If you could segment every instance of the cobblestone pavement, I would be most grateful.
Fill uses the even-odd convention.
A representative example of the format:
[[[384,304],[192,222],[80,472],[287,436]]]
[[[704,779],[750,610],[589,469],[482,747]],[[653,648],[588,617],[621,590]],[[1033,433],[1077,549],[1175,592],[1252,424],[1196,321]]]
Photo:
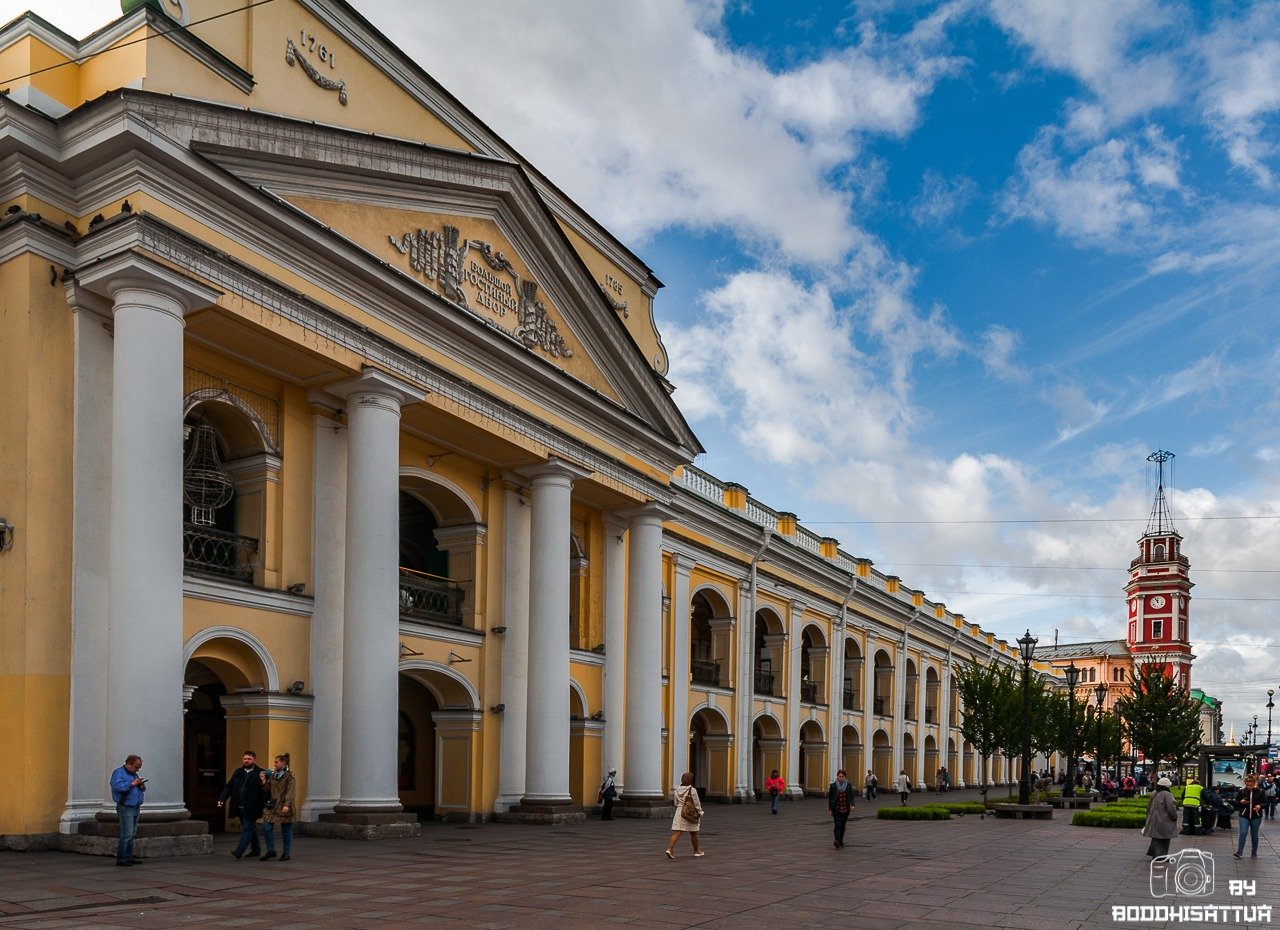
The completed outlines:
[[[336,927],[389,929],[403,927],[576,928],[626,925],[661,928],[843,928],[1006,927],[1033,930],[1114,927],[1113,905],[1276,905],[1275,923],[1280,924],[1280,832],[1266,823],[1259,860],[1233,860],[1234,834],[1173,841],[1173,851],[1194,847],[1214,854],[1216,892],[1208,898],[1152,898],[1144,840],[1136,830],[1074,828],[1061,812],[1051,822],[958,818],[940,823],[875,820],[875,807],[899,803],[894,795],[873,804],[859,803],[843,849],[834,850],[824,801],[786,802],[777,817],[765,805],[709,806],[702,835],[706,857],[693,859],[687,838],[682,839],[675,863],[662,856],[669,821],[614,820],[565,827],[425,825],[421,838],[368,844],[298,837],[290,863],[232,859],[232,837],[218,837],[213,856],[152,861],[131,869],[115,869],[112,860],[61,853],[0,853],[0,928],[101,928],[238,927],[283,930]],[[1190,922],[1134,911],[1129,926],[1183,926]],[[1256,897],[1230,894],[1231,879],[1256,880]],[[1238,922],[1220,915],[1216,925],[1267,926],[1266,921]],[[949,801],[977,797],[964,791],[948,794]]]

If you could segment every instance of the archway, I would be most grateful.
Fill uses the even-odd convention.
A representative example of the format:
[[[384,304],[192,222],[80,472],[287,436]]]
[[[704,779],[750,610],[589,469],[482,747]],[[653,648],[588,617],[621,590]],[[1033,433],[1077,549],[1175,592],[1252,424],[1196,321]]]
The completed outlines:
[[[439,476],[423,470],[405,467],[400,469],[399,521],[400,583],[401,620],[471,626],[474,613],[474,590],[477,568],[476,554],[483,528],[474,505],[456,486]]]
[[[771,771],[776,769],[782,772],[784,768],[783,759],[785,744],[779,722],[772,715],[762,714],[753,723],[753,782],[756,797],[763,797],[763,786]],[[790,777],[792,773],[785,773],[785,777]]]
[[[904,719],[915,722],[918,718],[917,693],[919,677],[915,661],[907,657],[905,669],[905,691],[903,711]]]
[[[893,715],[894,668],[888,653],[882,649],[876,652],[874,657],[873,682],[873,711],[876,715],[887,716]]]
[[[883,790],[889,790],[896,774],[892,772],[892,747],[887,733],[882,729],[877,729],[873,737],[872,751],[873,761],[872,768],[877,777],[879,785]]]
[[[802,726],[800,732],[798,784],[807,796],[824,796],[827,784],[826,759],[827,746],[821,726],[816,720],[808,720]]]
[[[842,766],[846,771],[849,779],[854,782],[855,786],[862,786],[865,775],[865,768],[863,762],[863,747],[860,740],[857,728],[851,725],[847,725],[842,728]]]
[[[399,798],[406,811],[437,820],[466,821],[474,819],[475,746],[481,718],[474,685],[446,667],[434,662],[401,662],[399,681],[398,750]]]
[[[953,787],[959,787],[963,779],[961,763],[955,738],[949,736],[948,740],[947,767],[951,783]]]
[[[826,677],[827,663],[830,651],[820,627],[811,624],[804,627],[801,634],[800,670],[801,674],[800,689],[802,702],[824,705],[828,703]]]
[[[218,796],[245,749],[254,748],[265,756],[269,751],[269,714],[252,712],[251,699],[261,703],[260,689],[266,690],[272,679],[258,652],[261,645],[236,631],[237,638],[216,635],[194,638],[186,651],[189,657],[184,672],[185,710],[184,719],[184,802],[194,819],[207,820],[213,832],[225,831],[227,812],[217,808]],[[253,688],[254,694],[236,694]]]
[[[913,787],[918,787],[919,778],[917,768],[917,755],[914,737],[909,733],[903,733],[903,768],[911,780]]]
[[[863,669],[863,657],[856,640],[849,636],[845,643],[842,698],[842,704],[844,711],[863,711],[862,697]]]
[[[925,704],[925,723],[930,724],[936,724],[940,722],[939,715],[939,706],[941,686],[939,674],[934,667],[929,666],[926,671]]]
[[[786,634],[782,620],[772,609],[764,608],[757,611],[755,627],[756,632],[754,682],[754,694],[782,697],[783,693],[783,677]]]
[[[717,708],[704,707],[699,709],[692,715],[689,726],[688,771],[693,774],[695,787],[704,798],[724,800],[730,796],[729,769],[729,750],[730,736],[727,720]]]
[[[924,780],[926,784],[933,783],[937,789],[938,770],[941,762],[935,738],[931,735],[926,735],[924,742]]]

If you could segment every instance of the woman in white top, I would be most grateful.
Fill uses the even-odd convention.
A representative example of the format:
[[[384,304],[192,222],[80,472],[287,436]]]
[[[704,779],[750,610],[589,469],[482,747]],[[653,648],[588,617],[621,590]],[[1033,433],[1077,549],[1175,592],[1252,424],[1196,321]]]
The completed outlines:
[[[896,786],[897,790],[900,795],[901,803],[905,807],[907,798],[911,790],[911,781],[904,768],[902,769],[896,781]]]
[[[700,850],[698,833],[703,810],[697,791],[693,786],[693,774],[685,772],[681,777],[681,785],[675,792],[675,811],[672,823],[672,834],[664,854],[669,858],[675,859],[674,849],[682,833],[688,832],[693,848],[695,857],[701,857],[706,854]],[[686,801],[697,815],[688,819],[685,814]]]

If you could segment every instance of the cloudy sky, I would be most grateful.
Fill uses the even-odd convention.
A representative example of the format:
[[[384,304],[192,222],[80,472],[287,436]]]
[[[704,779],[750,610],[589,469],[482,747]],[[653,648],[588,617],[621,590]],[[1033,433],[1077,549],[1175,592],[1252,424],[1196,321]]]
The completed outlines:
[[[1125,571],[1149,512],[1153,483],[1144,458],[1158,447],[1177,453],[1171,505],[1193,567],[1194,682],[1223,700],[1239,731],[1280,684],[1277,608],[1280,603],[1280,409],[1277,292],[1280,228],[1280,2],[1126,0],[813,0],[498,0],[466,8],[444,0],[356,0],[356,6],[513,145],[638,252],[667,284],[657,305],[681,405],[709,451],[698,464],[779,509],[1010,640],[1029,627],[1045,641],[1123,637]],[[9,16],[31,5],[57,25],[80,36],[114,15],[112,0],[0,1]]]

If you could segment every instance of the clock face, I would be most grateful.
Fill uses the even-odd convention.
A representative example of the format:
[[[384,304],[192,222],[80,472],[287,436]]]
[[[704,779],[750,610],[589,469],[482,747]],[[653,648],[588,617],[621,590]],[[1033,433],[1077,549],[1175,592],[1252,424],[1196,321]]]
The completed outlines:
[[[1155,595],[1150,600],[1150,606],[1154,609],[1161,609],[1167,604],[1167,598],[1161,595]]]

